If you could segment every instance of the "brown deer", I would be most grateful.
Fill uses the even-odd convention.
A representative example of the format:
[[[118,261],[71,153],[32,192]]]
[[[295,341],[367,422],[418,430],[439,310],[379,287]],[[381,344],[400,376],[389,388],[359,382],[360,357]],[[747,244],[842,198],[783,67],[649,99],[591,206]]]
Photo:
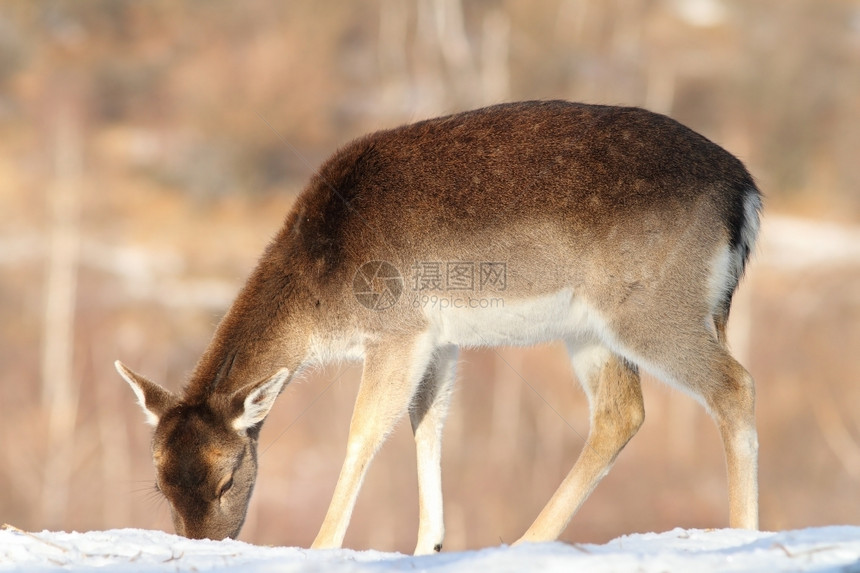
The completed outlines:
[[[420,512],[416,555],[441,550],[444,533],[440,462],[442,428],[454,381],[458,347],[529,345],[560,339],[565,342],[573,368],[591,403],[591,427],[588,440],[569,474],[519,542],[556,539],[644,420],[639,367],[696,398],[714,418],[721,432],[727,460],[730,526],[757,529],[757,452],[753,379],[726,349],[726,326],[730,305],[758,232],[762,197],[742,163],[714,143],[669,118],[639,109],[549,101],[505,104],[411,124],[362,137],[339,150],[314,175],[223,320],[181,394],[175,394],[116,363],[155,429],[152,445],[158,488],[168,499],[177,532],[188,537],[217,539],[238,536],[256,477],[258,436],[265,417],[287,383],[307,366],[345,359],[365,360],[350,429],[345,460],[329,508],[313,548],[341,547],[363,478],[373,457],[400,418],[408,412],[416,442]]]

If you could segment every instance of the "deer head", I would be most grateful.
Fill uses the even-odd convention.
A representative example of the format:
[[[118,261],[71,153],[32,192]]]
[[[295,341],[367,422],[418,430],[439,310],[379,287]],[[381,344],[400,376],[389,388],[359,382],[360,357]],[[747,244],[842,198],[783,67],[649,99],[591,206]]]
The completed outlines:
[[[203,402],[191,403],[131,370],[118,361],[114,364],[120,374],[132,388],[149,423],[155,427],[152,442],[152,453],[157,475],[156,486],[169,502],[173,522],[177,533],[186,537],[220,539],[237,536],[243,524],[257,472],[257,443],[261,425],[288,379],[290,370],[283,368],[269,378],[249,384],[230,394],[213,393]]]

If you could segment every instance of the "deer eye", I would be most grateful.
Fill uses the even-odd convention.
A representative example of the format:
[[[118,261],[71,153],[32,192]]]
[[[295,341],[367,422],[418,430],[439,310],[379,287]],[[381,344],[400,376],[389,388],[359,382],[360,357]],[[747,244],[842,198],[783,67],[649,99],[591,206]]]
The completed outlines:
[[[233,487],[234,481],[231,475],[230,478],[223,482],[220,487],[218,493],[218,497],[221,498]]]

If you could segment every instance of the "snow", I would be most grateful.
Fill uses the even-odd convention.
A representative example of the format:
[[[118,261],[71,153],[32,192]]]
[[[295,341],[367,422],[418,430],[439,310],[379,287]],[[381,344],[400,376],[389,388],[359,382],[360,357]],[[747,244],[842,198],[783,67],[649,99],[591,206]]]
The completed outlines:
[[[833,526],[775,533],[734,530],[675,530],[663,533],[632,534],[618,538],[604,545],[552,543],[532,544],[514,547],[501,546],[474,551],[454,552],[418,557],[374,551],[332,550],[312,550],[288,547],[260,547],[237,541],[190,540],[158,531],[127,529],[80,533],[52,532],[30,533],[6,526],[0,532],[0,571],[50,571],[54,570],[81,571],[107,570],[123,572],[162,571],[322,571],[353,572],[428,571],[441,573],[457,571],[535,571],[548,572],[695,571],[701,573],[712,571],[860,571],[860,526]]]

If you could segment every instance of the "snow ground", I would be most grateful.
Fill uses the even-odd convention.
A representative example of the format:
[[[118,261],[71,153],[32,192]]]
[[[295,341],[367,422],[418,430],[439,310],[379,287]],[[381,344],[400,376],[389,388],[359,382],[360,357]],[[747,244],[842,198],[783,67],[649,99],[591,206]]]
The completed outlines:
[[[549,543],[512,547],[503,546],[480,550],[416,557],[373,551],[331,550],[320,551],[286,547],[260,547],[236,541],[191,540],[158,531],[128,529],[77,533],[55,532],[28,533],[6,526],[0,533],[0,571],[103,570],[123,572],[162,571],[320,571],[353,572],[428,571],[443,573],[457,571],[537,571],[546,572],[693,571],[700,573],[715,571],[839,571],[860,572],[860,526],[835,526],[774,533],[733,530],[675,530],[663,533],[634,534],[618,538],[604,545]]]

